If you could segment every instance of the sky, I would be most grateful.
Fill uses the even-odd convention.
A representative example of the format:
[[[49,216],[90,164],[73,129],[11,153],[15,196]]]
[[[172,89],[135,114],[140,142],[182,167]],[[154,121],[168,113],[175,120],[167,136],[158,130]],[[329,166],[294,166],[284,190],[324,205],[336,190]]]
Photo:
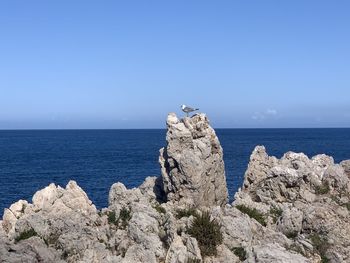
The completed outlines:
[[[0,129],[84,129],[135,128],[164,128],[167,112],[175,112],[182,117],[180,105],[185,104],[196,107],[207,114],[214,127],[225,128],[350,127],[350,1],[299,0],[287,1],[194,1],[108,1],[70,0],[50,1],[0,0]]]

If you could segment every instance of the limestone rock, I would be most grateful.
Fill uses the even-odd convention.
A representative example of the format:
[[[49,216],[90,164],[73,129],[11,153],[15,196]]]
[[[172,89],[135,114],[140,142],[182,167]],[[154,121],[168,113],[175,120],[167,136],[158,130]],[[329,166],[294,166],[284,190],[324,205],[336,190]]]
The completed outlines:
[[[1,262],[8,263],[29,262],[27,263],[36,262],[49,262],[55,263],[53,262],[61,263],[66,262],[61,259],[59,252],[52,248],[48,248],[42,239],[38,237],[32,237],[31,239],[25,240],[19,244],[12,244],[8,243],[3,244],[0,238],[0,258]]]
[[[180,236],[176,236],[176,237],[172,243],[168,251],[165,262],[168,263],[186,263],[187,261],[187,249],[185,245],[184,245]]]
[[[269,263],[273,262],[278,263],[311,263],[311,261],[304,257],[298,254],[287,251],[286,249],[276,244],[266,244],[264,245],[258,245],[253,247],[254,259],[255,260],[251,260],[251,262],[262,263]]]
[[[224,168],[223,153],[220,143],[213,129],[209,124],[207,117],[203,114],[197,114],[190,118],[186,117],[180,120],[177,117],[174,113],[169,113],[167,121],[167,146],[161,149],[159,160],[161,167],[164,190],[168,201],[174,201],[183,204],[192,205],[198,207],[205,207],[219,205],[224,205],[227,201],[228,195]]]
[[[14,228],[17,221],[24,213],[28,205],[29,205],[27,201],[23,200],[20,200],[15,203],[11,205],[9,209],[5,209],[3,217],[2,226],[5,232],[10,233],[8,232],[14,233]]]
[[[20,262],[80,262],[114,262],[186,263],[190,262],[215,263],[237,262],[256,263],[263,262],[318,263],[322,260],[336,263],[350,262],[350,189],[350,160],[335,164],[333,158],[323,154],[310,158],[302,153],[287,152],[279,159],[267,154],[265,147],[257,146],[252,153],[242,188],[236,193],[233,205],[227,204],[227,195],[222,148],[204,113],[179,120],[174,113],[168,115],[167,147],[161,150],[160,160],[162,177],[147,177],[139,187],[128,189],[120,182],[112,185],[108,198],[109,206],[98,211],[86,194],[74,181],[70,181],[65,188],[52,184],[34,194],[32,204],[21,199],[5,210],[0,226],[0,261],[5,263]],[[223,243],[217,245],[215,255],[202,257],[197,239],[202,240],[195,233],[191,237],[189,229],[194,222],[195,214],[191,206],[196,206],[196,213],[209,212],[212,219],[219,223]],[[206,222],[199,234],[210,228]]]
[[[277,222],[277,229],[286,235],[297,235],[302,229],[303,213],[299,210],[298,209],[293,207],[294,208],[288,209],[288,208],[284,210],[283,211],[281,216]]]
[[[350,178],[350,160],[344,160],[346,161],[342,161],[340,164],[343,168],[348,177]]]
[[[333,158],[323,154],[317,155],[310,159],[303,153],[286,152],[281,159],[269,156],[263,146],[257,146],[253,152],[245,175],[244,186],[235,195],[234,206],[239,204],[255,210],[252,217],[259,215],[266,220],[268,226],[257,233],[249,234],[253,237],[251,241],[257,262],[292,262],[289,254],[273,247],[269,248],[271,242],[268,239],[269,234],[279,246],[288,247],[302,253],[314,262],[314,258],[325,258],[333,262],[346,262],[350,260],[350,239],[345,236],[350,236],[350,214],[348,209],[350,202],[349,194],[350,190],[349,178],[346,172],[347,162],[343,162],[339,165],[334,163]],[[276,252],[276,258],[281,257],[282,261],[274,260]],[[257,246],[256,240],[260,241],[263,245]],[[228,232],[239,232],[233,229]],[[276,235],[279,231],[283,236]]]

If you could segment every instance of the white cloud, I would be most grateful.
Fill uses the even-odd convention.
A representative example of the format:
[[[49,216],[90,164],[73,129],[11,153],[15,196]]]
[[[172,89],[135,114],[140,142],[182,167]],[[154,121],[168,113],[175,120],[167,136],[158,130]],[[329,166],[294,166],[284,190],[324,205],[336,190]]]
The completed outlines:
[[[259,112],[255,112],[252,117],[252,119],[259,121],[261,121],[265,119],[265,118],[264,114],[263,114]]]
[[[277,110],[273,109],[267,109],[266,112],[266,114],[271,115],[277,115]]]
[[[273,109],[267,109],[266,111],[262,112],[255,112],[252,116],[252,118],[253,120],[262,121],[268,118],[275,117],[273,116],[277,116],[278,113],[277,110]]]

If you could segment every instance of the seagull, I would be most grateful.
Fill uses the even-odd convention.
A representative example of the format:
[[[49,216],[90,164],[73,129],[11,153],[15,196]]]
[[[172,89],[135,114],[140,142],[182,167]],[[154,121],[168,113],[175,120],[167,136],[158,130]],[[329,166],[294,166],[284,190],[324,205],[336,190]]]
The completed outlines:
[[[186,113],[187,115],[188,118],[190,112],[196,111],[200,109],[196,108],[193,108],[185,105],[181,105],[181,107],[182,111]]]

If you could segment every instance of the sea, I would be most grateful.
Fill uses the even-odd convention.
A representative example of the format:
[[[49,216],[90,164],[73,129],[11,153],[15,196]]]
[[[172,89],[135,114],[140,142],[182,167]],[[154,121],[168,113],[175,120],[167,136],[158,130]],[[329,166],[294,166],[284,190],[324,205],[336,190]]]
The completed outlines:
[[[136,187],[142,183],[147,176],[157,176],[161,174],[158,162],[159,149],[166,145],[165,136],[167,130],[157,129],[135,129],[131,130],[0,130],[0,218],[4,209],[20,199],[24,199],[30,202],[34,193],[48,185],[54,183],[63,187],[71,180],[75,180],[82,187],[89,197],[98,208],[106,207],[108,203],[108,193],[112,184],[119,181],[125,184],[129,188]],[[215,129],[223,148],[228,190],[231,199],[242,184],[245,171],[247,167],[251,153],[256,145],[264,145],[269,155],[280,157],[287,151],[302,152],[311,157],[322,152],[333,157],[337,163],[350,157],[350,129],[345,128],[333,129]]]

